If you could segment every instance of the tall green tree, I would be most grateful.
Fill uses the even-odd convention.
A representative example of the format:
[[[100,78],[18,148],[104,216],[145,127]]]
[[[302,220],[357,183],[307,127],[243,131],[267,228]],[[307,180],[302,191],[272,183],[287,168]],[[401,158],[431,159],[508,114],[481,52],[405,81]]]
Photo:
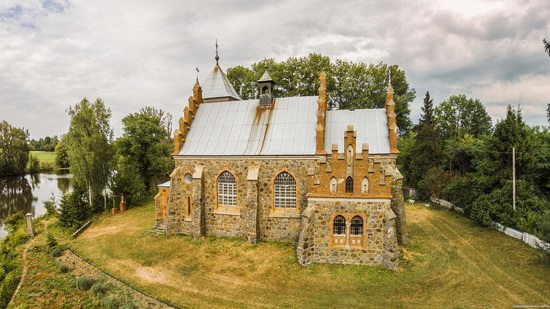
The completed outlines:
[[[421,117],[417,129],[417,134],[415,142],[410,150],[409,161],[404,163],[406,167],[407,183],[412,186],[418,189],[419,198],[427,199],[430,193],[429,185],[421,182],[425,179],[428,180],[430,175],[430,171],[438,166],[439,162],[438,159],[441,154],[441,144],[439,136],[436,129],[436,124],[433,115],[433,100],[430,96],[429,92],[427,92],[424,99],[423,104]],[[440,171],[433,170],[433,173],[440,174]]]
[[[458,139],[467,134],[471,135],[477,138],[483,135],[491,133],[492,126],[491,119],[482,103],[477,99],[466,98],[466,95],[452,95],[449,99],[442,102],[435,110],[440,135],[445,139],[453,138]]]
[[[65,136],[71,169],[72,174],[71,183],[75,189],[75,192],[88,192],[88,202],[91,208],[95,210],[101,209],[101,202],[98,198],[106,187],[111,169],[111,162],[113,155],[111,146],[112,136],[112,130],[109,122],[111,115],[110,109],[107,108],[102,100],[98,98],[91,104],[85,97],[81,102],[69,108],[68,113],[71,117],[69,130]]]
[[[56,145],[55,150],[55,165],[59,168],[66,168],[70,166],[68,151],[68,148],[66,142],[62,141],[61,141]]]
[[[283,62],[276,62],[272,59],[266,59],[254,64],[249,68],[239,66],[227,69],[227,77],[243,99],[250,99],[257,98],[258,94],[257,82],[267,67],[273,79],[277,84],[272,94],[277,97],[304,96],[318,96],[319,74],[324,70],[327,74],[327,90],[329,105],[335,108],[347,109],[356,108],[383,108],[385,103],[385,92],[390,74],[394,93],[394,100],[396,104],[397,124],[402,134],[408,131],[411,126],[409,106],[416,96],[415,90],[409,88],[404,71],[400,70],[397,65],[388,65],[383,63],[367,65],[363,63],[357,63],[340,60],[333,61],[327,56],[313,53],[306,57],[296,58],[292,57]]]
[[[141,109],[137,113],[133,113],[123,118],[123,134],[116,142],[116,146],[117,152],[120,156],[117,164],[126,166],[120,169],[120,172],[127,171],[137,171],[137,174],[132,172],[132,177],[138,178],[142,182],[144,187],[151,189],[162,180],[168,179],[168,176],[174,167],[174,163],[171,157],[171,151],[173,146],[171,138],[171,124],[172,116],[159,109],[151,107],[146,107]]]
[[[26,169],[27,163],[29,159],[29,149],[27,141],[29,136],[28,131],[22,128],[18,128],[11,126],[7,121],[2,121],[0,124],[0,176],[11,175],[17,175],[24,174]]]

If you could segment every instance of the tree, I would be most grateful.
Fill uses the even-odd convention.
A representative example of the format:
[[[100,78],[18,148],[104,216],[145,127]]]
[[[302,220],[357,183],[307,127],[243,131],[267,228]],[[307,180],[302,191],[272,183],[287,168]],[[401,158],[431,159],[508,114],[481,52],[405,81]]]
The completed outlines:
[[[466,133],[477,138],[485,134],[490,134],[492,127],[491,118],[486,111],[485,108],[478,99],[469,99],[464,95],[453,95],[447,100],[442,102],[435,110],[440,135],[445,139],[463,137]]]
[[[0,176],[25,174],[27,164],[29,157],[29,150],[27,141],[28,137],[28,131],[22,128],[18,128],[11,126],[7,121],[2,121],[0,124]]]
[[[550,42],[545,39],[543,39],[543,43],[545,48],[545,52],[548,53],[549,57],[550,55]]]
[[[407,179],[407,183],[412,186],[417,187],[419,196],[422,199],[428,199],[430,189],[428,186],[418,187],[418,186],[425,177],[430,176],[429,171],[440,175],[440,170],[432,170],[439,165],[438,159],[441,154],[440,138],[436,130],[435,121],[433,117],[433,101],[430,96],[429,92],[427,92],[423,102],[422,114],[417,129],[417,134],[415,142],[410,151],[409,160],[411,161],[405,163]]]
[[[69,158],[68,153],[68,149],[67,144],[63,141],[61,141],[56,145],[55,150],[55,165],[59,168],[66,168],[70,166]]]
[[[102,100],[98,98],[91,104],[85,97],[81,102],[73,107],[69,108],[68,112],[71,118],[69,130],[65,136],[71,169],[72,174],[71,183],[76,191],[88,191],[88,202],[91,208],[95,210],[100,209],[99,204],[94,206],[95,198],[99,196],[106,186],[111,170],[111,166],[112,152],[110,143],[112,139],[112,130],[110,127],[109,121],[111,114],[110,110],[106,108]]]
[[[394,93],[394,100],[396,104],[397,123],[400,133],[404,134],[410,129],[411,123],[409,118],[410,110],[409,105],[414,99],[416,94],[414,89],[410,89],[404,71],[400,70],[397,65],[387,65],[383,63],[366,65],[362,63],[357,63],[338,60],[332,62],[328,56],[312,53],[308,57],[296,58],[292,57],[279,63],[275,62],[274,59],[268,59],[252,64],[250,69],[239,66],[227,69],[227,76],[230,82],[234,85],[242,99],[250,99],[257,98],[258,94],[257,80],[261,77],[266,67],[276,84],[273,93],[275,97],[303,96],[318,96],[319,74],[324,70],[327,74],[327,90],[329,105],[335,108],[347,109],[356,108],[383,108],[385,103],[385,92],[390,74]]]
[[[123,134],[116,142],[116,148],[118,153],[121,157],[119,160],[119,165],[125,165],[125,168],[120,168],[119,172],[126,170],[138,171],[137,175],[133,173],[132,177],[138,178],[142,181],[145,188],[152,188],[159,183],[159,180],[166,180],[174,167],[174,163],[171,158],[172,142],[170,135],[171,133],[171,122],[172,116],[164,111],[150,107],[141,108],[138,113],[131,114],[123,118]]]

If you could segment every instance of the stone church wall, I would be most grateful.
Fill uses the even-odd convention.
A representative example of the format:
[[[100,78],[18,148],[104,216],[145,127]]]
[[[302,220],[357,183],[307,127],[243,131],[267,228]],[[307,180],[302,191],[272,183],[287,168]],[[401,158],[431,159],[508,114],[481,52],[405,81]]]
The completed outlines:
[[[216,160],[194,159],[184,160],[176,159],[176,172],[171,179],[170,206],[168,210],[169,233],[195,234],[202,222],[197,222],[196,217],[200,215],[198,206],[203,205],[204,217],[203,215],[204,235],[230,236],[248,239],[257,237],[261,239],[297,242],[301,223],[300,214],[307,205],[307,193],[308,169],[314,168],[316,162],[314,158],[292,160],[274,159],[258,160],[234,159]],[[287,171],[295,177],[297,188],[297,207],[293,209],[274,209],[273,204],[273,178],[283,171]],[[217,178],[219,174],[227,170],[235,176],[237,184],[237,207],[218,207],[217,196]],[[192,173],[197,166],[203,166],[201,179],[193,179],[193,185],[184,184],[183,178],[186,173]],[[191,216],[186,217],[185,213],[186,197],[193,194]],[[254,180],[247,180],[250,167],[259,167],[258,178]],[[202,186],[202,192],[200,197],[193,193],[199,189],[195,186]],[[202,184],[196,185],[200,180]],[[258,224],[253,224],[256,219]]]
[[[390,208],[391,200],[387,199],[369,200],[350,199],[346,200],[310,198],[308,202],[308,207],[303,214],[302,218],[303,230],[297,246],[297,255],[300,264],[305,265],[312,263],[359,264],[379,265],[393,270],[397,269],[398,264],[399,250],[396,235],[395,216]],[[347,246],[335,244],[332,230],[333,218],[337,215],[342,215],[349,220],[354,216],[365,214],[366,221],[364,223],[363,246]]]

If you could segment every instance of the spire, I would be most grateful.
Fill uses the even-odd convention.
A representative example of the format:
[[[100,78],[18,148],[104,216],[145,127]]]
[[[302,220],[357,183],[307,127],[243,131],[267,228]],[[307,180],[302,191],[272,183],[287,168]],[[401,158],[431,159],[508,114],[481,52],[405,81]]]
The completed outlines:
[[[387,117],[388,131],[390,147],[390,153],[396,154],[400,152],[397,148],[397,134],[398,128],[396,124],[396,118],[394,96],[394,90],[391,84],[391,72],[388,72],[389,76],[388,81],[388,85],[386,94],[385,103]]]
[[[219,62],[218,47],[217,38],[216,40],[216,45],[215,43],[216,51],[215,61],[216,59],[216,65],[219,65],[218,61]]]
[[[229,81],[219,65],[218,43],[216,39],[216,57],[215,55],[216,64],[214,68],[202,85],[202,99],[204,103],[226,101],[241,100],[241,99]]]

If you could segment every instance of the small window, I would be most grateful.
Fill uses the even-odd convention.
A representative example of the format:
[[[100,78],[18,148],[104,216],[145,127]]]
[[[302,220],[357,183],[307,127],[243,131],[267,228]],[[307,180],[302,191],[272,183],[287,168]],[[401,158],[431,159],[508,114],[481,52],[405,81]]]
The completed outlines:
[[[350,230],[351,235],[362,235],[363,233],[363,221],[362,217],[358,216],[355,216],[352,218]]]
[[[345,218],[341,215],[339,215],[335,217],[333,223],[333,234],[336,235],[344,235],[345,233],[346,225]]]
[[[237,198],[236,181],[234,175],[227,171],[225,171],[219,175],[218,180],[218,205],[227,206],[236,206]]]
[[[294,177],[287,172],[282,172],[275,178],[274,185],[274,208],[296,208],[296,183]]]
[[[350,176],[348,176],[346,180],[346,193],[353,193],[353,178]]]
[[[190,173],[186,173],[184,177],[184,182],[188,184],[192,182],[192,175]]]
[[[364,177],[362,181],[362,183],[361,187],[362,193],[366,193],[365,194],[369,192],[369,182],[367,177]]]
[[[330,188],[329,188],[331,193],[336,193],[337,191],[337,179],[334,177],[332,177],[330,181]]]

